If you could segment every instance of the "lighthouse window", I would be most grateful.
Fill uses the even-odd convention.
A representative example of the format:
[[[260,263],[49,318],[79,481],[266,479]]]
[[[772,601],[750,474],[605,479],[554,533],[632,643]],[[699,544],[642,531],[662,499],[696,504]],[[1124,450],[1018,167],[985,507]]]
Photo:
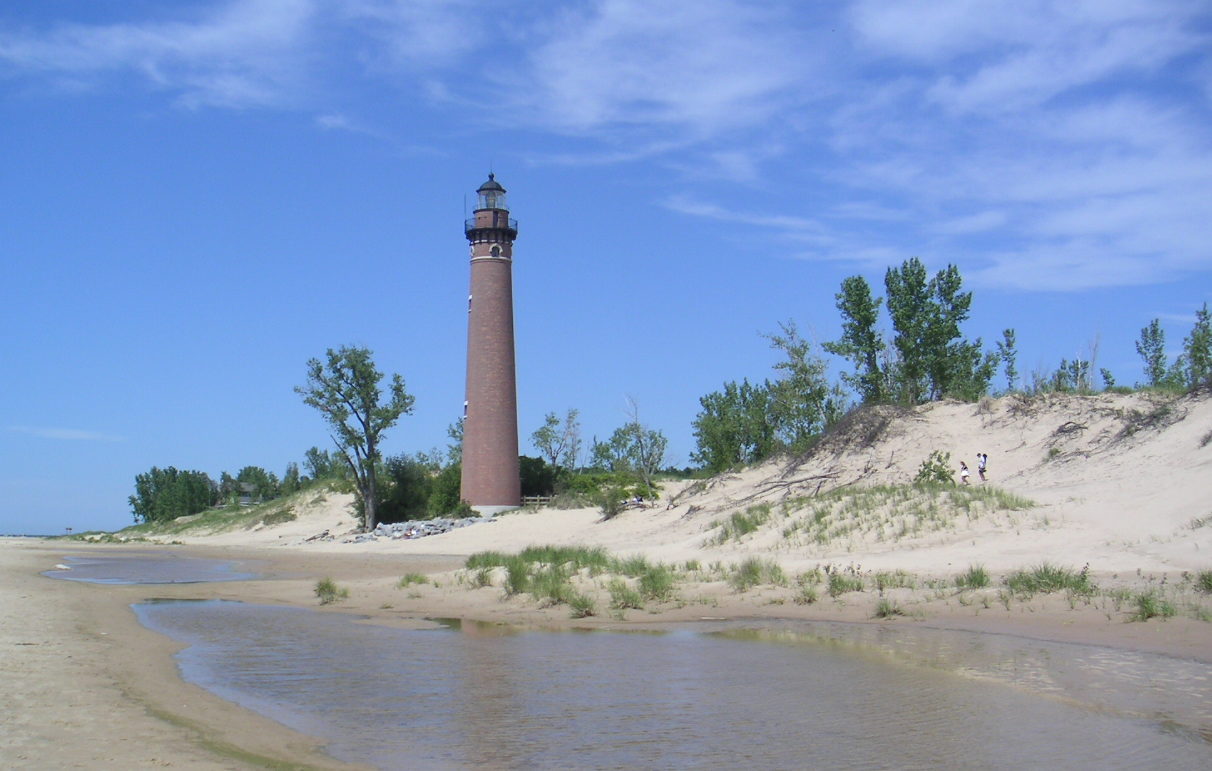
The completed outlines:
[[[501,257],[501,250],[499,246],[495,245],[491,247],[491,256],[496,257]]]
[[[491,194],[485,196],[486,208],[496,208],[496,196]]]

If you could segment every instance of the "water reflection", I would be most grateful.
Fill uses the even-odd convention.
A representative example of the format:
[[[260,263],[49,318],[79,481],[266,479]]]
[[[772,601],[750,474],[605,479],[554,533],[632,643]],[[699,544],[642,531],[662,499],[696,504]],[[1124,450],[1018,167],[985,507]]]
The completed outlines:
[[[43,576],[59,579],[102,584],[159,584],[192,583],[247,580],[259,577],[256,573],[238,571],[233,561],[173,555],[166,555],[162,552],[124,552],[115,554],[65,557],[64,563],[42,573]]]
[[[178,657],[184,677],[296,729],[328,740],[332,755],[391,769],[490,767],[495,768],[939,768],[1124,768],[1156,763],[1167,768],[1207,768],[1212,762],[1212,745],[1163,729],[1157,720],[1079,706],[1071,700],[1042,697],[992,676],[978,679],[931,665],[931,656],[952,656],[965,637],[924,642],[913,664],[868,641],[784,630],[706,635],[684,631],[658,635],[517,630],[472,624],[429,630],[404,630],[359,623],[338,614],[214,601],[137,605],[142,623],[190,644]],[[1032,679],[1042,668],[1023,663],[1059,654],[1052,649],[1022,655],[1009,668]],[[996,674],[1000,651],[988,649],[988,669]],[[1153,669],[1180,663],[1154,656]]]

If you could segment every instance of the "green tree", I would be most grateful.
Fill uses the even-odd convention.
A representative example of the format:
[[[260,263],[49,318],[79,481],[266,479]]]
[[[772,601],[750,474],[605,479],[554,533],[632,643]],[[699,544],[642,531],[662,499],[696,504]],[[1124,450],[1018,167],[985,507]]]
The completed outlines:
[[[997,348],[998,354],[1004,366],[1004,372],[1007,384],[1007,392],[1013,392],[1018,373],[1016,366],[1017,352],[1015,330],[1010,327],[1002,331],[1003,339],[997,342]]]
[[[969,317],[972,293],[962,291],[962,279],[957,267],[951,264],[927,281],[925,266],[916,258],[910,258],[899,268],[890,268],[886,274],[887,305],[894,329],[893,343],[897,356],[895,379],[901,402],[915,405],[927,399],[939,399],[948,395],[973,400],[984,393],[996,367],[997,354],[981,354],[981,341],[967,342],[961,338],[960,324]]]
[[[336,351],[328,349],[326,363],[314,358],[307,365],[307,384],[295,389],[307,404],[319,410],[333,432],[332,438],[354,477],[363,525],[368,530],[376,526],[377,483],[376,472],[381,456],[379,447],[384,432],[395,424],[402,415],[411,413],[415,398],[406,392],[404,381],[398,373],[393,375],[388,388],[388,397],[385,401],[379,385],[384,376],[375,368],[370,349],[357,347],[343,347]]]
[[[519,456],[520,487],[521,493],[523,497],[542,496],[549,496],[554,493],[557,473],[557,468],[547,463],[544,458],[524,456]]]
[[[443,468],[433,480],[428,506],[430,515],[434,517],[451,515],[464,516],[472,516],[476,514],[461,500],[461,464],[453,463]]]
[[[206,473],[199,471],[182,471],[171,466],[164,469],[153,467],[147,472],[136,476],[135,485],[136,493],[128,498],[136,522],[163,522],[201,512],[218,501],[218,488]]]
[[[402,454],[389,457],[383,461],[381,477],[379,481],[377,512],[379,522],[398,522],[416,519],[424,519],[428,515],[434,468],[426,457]]]
[[[883,402],[886,398],[886,373],[881,370],[880,362],[885,346],[877,327],[879,310],[883,298],[873,298],[870,286],[864,278],[856,275],[843,280],[840,291],[836,296],[836,302],[843,319],[842,337],[839,341],[823,343],[825,351],[851,359],[855,366],[854,374],[845,373],[841,376],[845,382],[858,393],[861,401],[866,404]]]
[[[663,467],[667,446],[667,439],[660,431],[645,427],[639,419],[638,410],[632,401],[629,412],[629,421],[614,431],[608,441],[600,443],[594,440],[591,450],[592,465],[622,475],[634,475],[646,490],[650,498],[654,492],[653,476]]]
[[[1187,372],[1187,386],[1191,389],[1212,385],[1212,321],[1206,301],[1202,308],[1196,311],[1196,321],[1191,332],[1184,340],[1184,355]]]
[[[293,462],[289,462],[284,473],[279,489],[282,495],[289,495],[298,491],[303,486],[298,464]]]
[[[326,450],[321,450],[317,447],[312,447],[305,452],[304,468],[309,478],[313,480],[341,478],[344,474],[343,465],[339,458],[335,457]]]
[[[554,412],[545,414],[544,425],[532,433],[531,438],[533,445],[539,450],[547,464],[556,469],[570,470],[576,466],[576,460],[580,454],[582,443],[578,418],[578,410],[570,408],[562,421]]]
[[[692,455],[693,461],[712,472],[717,472],[743,464],[756,462],[772,455],[780,448],[774,425],[768,415],[771,408],[771,392],[768,384],[752,385],[746,378],[739,385],[735,382],[725,383],[723,390],[710,393],[700,398],[701,409],[693,424],[697,450]]]
[[[1147,385],[1156,387],[1164,383],[1167,373],[1165,354],[1165,335],[1158,319],[1153,319],[1148,326],[1142,328],[1140,337],[1134,346],[1144,362],[1144,371],[1148,380]]]
[[[769,384],[770,398],[770,419],[779,438],[791,451],[800,451],[809,447],[836,415],[839,408],[836,391],[831,390],[826,374],[827,369],[824,360],[812,353],[811,343],[800,336],[794,322],[780,323],[780,332],[766,335],[773,348],[782,352],[785,358],[774,365],[777,375],[776,380]]]
[[[279,493],[279,483],[275,475],[261,467],[251,466],[245,466],[237,473],[235,480],[241,487],[242,492],[245,484],[250,487],[250,493],[253,498],[260,501],[269,500],[277,497]]]

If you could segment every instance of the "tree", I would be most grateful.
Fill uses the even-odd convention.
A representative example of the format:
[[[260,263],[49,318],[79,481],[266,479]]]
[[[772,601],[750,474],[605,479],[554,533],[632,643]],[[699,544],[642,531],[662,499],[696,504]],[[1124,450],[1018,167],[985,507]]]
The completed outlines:
[[[315,446],[306,451],[304,461],[304,468],[311,480],[338,478],[344,475],[342,465],[339,459],[334,457],[326,450],[321,450]]]
[[[137,475],[135,483],[136,493],[128,498],[136,522],[165,522],[183,516],[199,513],[218,501],[218,488],[206,473],[199,471],[182,471],[171,466],[165,469],[153,467],[146,473]]]
[[[650,498],[654,491],[653,477],[663,467],[668,440],[660,431],[647,428],[641,423],[635,403],[629,400],[628,422],[614,431],[607,442],[601,443],[594,440],[591,450],[592,461],[595,466],[619,474],[633,474],[644,486]]]
[[[1012,392],[1017,378],[1016,360],[1017,356],[1015,330],[1007,327],[1003,332],[1003,340],[997,342],[998,354],[1004,365],[1004,372],[1007,383],[1007,392]]]
[[[279,483],[275,475],[261,467],[251,466],[245,466],[237,473],[235,480],[240,487],[242,493],[246,485],[251,487],[251,496],[258,501],[270,500],[277,497],[279,493]]]
[[[1212,384],[1212,321],[1206,301],[1202,308],[1196,311],[1196,321],[1190,334],[1184,339],[1184,354],[1187,371],[1187,386],[1192,389]]]
[[[812,353],[812,344],[800,336],[794,322],[780,323],[780,333],[766,335],[772,347],[782,352],[786,358],[774,365],[778,377],[769,387],[771,397],[769,414],[776,433],[785,445],[794,451],[806,449],[839,412],[835,393],[831,391],[826,375],[826,363]]]
[[[1135,346],[1144,363],[1144,370],[1150,386],[1159,386],[1163,384],[1167,373],[1165,357],[1165,336],[1158,319],[1153,319],[1148,326],[1142,328],[1140,337]]]
[[[886,373],[880,369],[880,359],[885,346],[877,327],[879,310],[883,298],[873,298],[867,281],[862,276],[852,276],[843,280],[840,291],[836,296],[837,306],[842,315],[843,321],[842,337],[838,341],[824,343],[822,347],[828,352],[851,359],[855,366],[855,374],[842,374],[843,380],[858,393],[861,400],[864,404],[879,403],[886,399]]]
[[[545,414],[544,425],[531,434],[532,442],[549,465],[556,469],[570,470],[575,467],[577,458],[580,454],[582,443],[578,418],[579,411],[569,408],[563,421],[554,412]]]
[[[523,497],[550,496],[554,493],[557,469],[546,462],[544,458],[519,456],[520,489]]]
[[[377,510],[378,522],[398,522],[424,518],[428,515],[430,498],[432,491],[432,466],[425,457],[403,454],[386,458],[382,464],[382,477],[379,482]]]
[[[301,489],[302,485],[302,481],[298,464],[293,462],[289,462],[284,473],[279,490],[282,495],[289,495]]]
[[[959,325],[968,318],[972,296],[970,292],[962,292],[962,279],[956,266],[950,264],[927,282],[925,266],[916,258],[910,258],[899,268],[889,268],[886,274],[887,305],[894,329],[893,344],[898,355],[895,375],[896,387],[901,401],[910,405],[948,396],[970,399],[977,398],[986,391],[997,362],[996,354],[982,355],[980,339],[970,344],[962,339]]]
[[[710,472],[718,472],[741,464],[757,462],[775,453],[779,447],[774,425],[768,418],[771,404],[770,384],[752,385],[746,378],[739,385],[735,382],[725,383],[723,391],[716,391],[700,398],[701,410],[693,424],[698,449],[691,458]]]
[[[336,351],[328,349],[326,363],[314,358],[307,363],[307,384],[295,389],[307,404],[319,410],[333,432],[331,436],[346,464],[354,476],[363,525],[368,530],[376,526],[377,464],[381,457],[379,446],[384,432],[395,424],[402,415],[411,413],[415,398],[406,392],[404,381],[399,374],[393,374],[389,387],[389,398],[384,402],[379,385],[384,376],[375,367],[370,349],[344,346]]]

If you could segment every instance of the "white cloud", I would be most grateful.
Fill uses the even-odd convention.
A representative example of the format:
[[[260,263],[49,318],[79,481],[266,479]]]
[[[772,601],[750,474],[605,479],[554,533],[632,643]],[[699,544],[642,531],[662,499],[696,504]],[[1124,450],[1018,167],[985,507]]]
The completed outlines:
[[[243,107],[289,104],[301,73],[302,50],[315,9],[314,0],[250,0],[224,4],[202,18],[186,21],[155,21],[101,25],[62,25],[44,34],[0,32],[0,61],[18,69],[67,77],[76,82],[110,72],[136,73],[155,86],[177,93],[180,104],[191,107],[206,106]]]
[[[9,426],[8,431],[46,439],[74,441],[95,441],[110,442],[123,441],[123,437],[87,430],[51,427]]]
[[[934,232],[953,235],[959,235],[979,233],[1001,227],[1007,220],[1007,214],[1003,211],[988,210],[949,220],[942,221],[931,226]]]
[[[795,91],[811,90],[811,84],[802,79],[806,68],[805,41],[788,30],[778,13],[755,10],[754,6],[728,1],[679,0],[662,3],[659,12],[642,0],[604,0],[563,14],[536,43],[523,77],[534,91],[522,94],[520,107],[552,128],[574,132],[669,127],[693,136],[706,137],[741,126],[752,126],[769,120]]]

